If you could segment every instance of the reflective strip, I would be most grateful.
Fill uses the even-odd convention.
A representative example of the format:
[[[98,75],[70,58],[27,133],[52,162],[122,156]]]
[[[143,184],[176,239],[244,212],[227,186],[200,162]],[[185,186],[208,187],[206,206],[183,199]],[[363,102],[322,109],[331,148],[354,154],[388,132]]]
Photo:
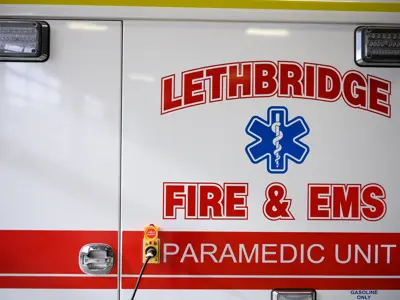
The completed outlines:
[[[89,277],[92,275],[84,274],[21,274],[13,273],[15,274],[10,273],[12,274],[0,274],[0,277]],[[118,274],[107,274],[105,275],[97,275],[94,277],[118,277]]]
[[[218,278],[222,279],[235,278],[251,279],[252,278],[258,279],[275,278],[289,279],[300,278],[314,278],[345,279],[343,278],[352,279],[371,279],[375,278],[380,279],[400,279],[400,276],[341,276],[323,275],[319,276],[311,275],[142,275],[143,278]],[[124,278],[138,278],[139,274],[133,275],[123,275]]]
[[[400,279],[375,278],[371,279],[357,278],[301,278],[216,278],[212,277],[202,278],[151,278],[144,276],[141,282],[141,289],[225,289],[247,290],[251,289],[255,290],[266,289],[295,287],[302,288],[309,286],[319,290],[339,290],[362,289],[400,290]],[[28,276],[20,277],[13,276],[9,277],[0,277],[0,288],[59,289],[117,289],[117,277],[98,277],[90,276],[83,278],[79,277],[41,276]],[[136,278],[124,278],[122,280],[122,289],[132,289],[136,283]]]
[[[345,278],[341,279],[323,278],[293,278],[289,279],[275,278],[186,278],[146,278],[141,279],[140,286],[141,289],[205,289],[210,290],[214,289],[223,290],[231,289],[238,290],[265,290],[277,288],[299,288],[310,287],[319,290],[342,290],[365,289],[390,290],[400,290],[400,279],[359,279],[357,278],[353,279]],[[132,289],[136,282],[137,278],[122,278],[122,289]]]
[[[104,276],[93,276],[84,274],[79,267],[78,258],[81,247],[90,243],[103,243],[108,244],[114,249],[116,257],[118,254],[118,231],[70,231],[48,230],[0,230],[0,256],[2,260],[0,264],[0,288],[27,288],[56,289],[60,288],[67,289],[117,289],[118,285],[117,266],[117,260],[111,274]]]
[[[43,276],[26,276],[22,277],[10,276],[8,277],[0,277],[0,288],[7,288],[42,289],[117,289],[118,285],[118,277],[99,277],[95,276],[77,277]]]
[[[347,1],[329,1],[319,0],[313,1],[291,0],[268,0],[262,1],[252,0],[248,1],[242,0],[234,0],[230,1],[224,0],[193,0],[189,1],[183,0],[140,0],[136,1],[120,0],[0,0],[0,4],[24,4],[59,5],[81,5],[104,6],[121,6],[154,7],[197,8],[214,8],[237,9],[252,9],[293,10],[305,10],[336,11],[371,12],[400,12],[400,3],[395,3]]]
[[[116,261],[118,254],[118,231],[74,231],[42,230],[0,230],[0,256],[2,260],[0,264],[0,273],[5,274],[84,274],[80,269],[78,261],[80,248],[88,243],[104,243],[110,245],[115,251]],[[117,260],[111,274],[117,274]]]
[[[381,289],[400,290],[400,233],[334,233],[300,232],[192,232],[160,231],[161,250],[169,242],[167,263],[164,262],[166,253],[162,253],[162,263],[148,266],[140,288],[149,289],[249,289],[296,288],[307,286],[324,290],[369,289]],[[111,275],[101,276],[92,276],[83,274],[78,267],[78,254],[81,247],[88,243],[106,243],[113,247],[117,254],[118,231],[42,231],[0,230],[0,256],[2,260],[0,267],[0,288],[83,289],[116,289],[118,281],[115,267]],[[123,241],[122,285],[123,289],[132,289],[142,265],[143,231],[123,231]],[[324,263],[310,263],[307,259],[302,262],[298,259],[290,263],[264,263],[263,255],[267,255],[266,260],[279,260],[279,249],[273,246],[289,243],[299,250],[305,244],[305,252],[313,245],[321,245],[325,249],[315,247],[310,255],[316,260],[325,255]],[[352,260],[342,264],[336,263],[332,251],[337,244],[341,247],[341,260],[346,260],[347,246],[351,245],[353,256],[355,246],[364,251],[362,256],[358,250],[358,262]],[[368,245],[372,245],[371,251],[375,251],[375,245],[381,245],[379,255],[367,254]],[[259,244],[258,261],[251,254],[255,244]],[[234,255],[237,260],[241,252],[246,261],[235,261],[226,253]],[[206,245],[208,254],[201,258],[202,245]],[[213,252],[218,261],[211,258],[210,253],[213,244],[217,249]],[[228,243],[233,249],[227,252],[223,250]],[[392,245],[390,255],[390,264],[387,245]],[[193,250],[184,251],[189,243]],[[197,256],[198,262],[194,262],[193,251]],[[268,244],[270,248],[263,250],[263,244]],[[364,256],[370,257],[371,261],[367,263]],[[187,257],[182,261],[184,252]],[[223,252],[225,257],[220,261]]]

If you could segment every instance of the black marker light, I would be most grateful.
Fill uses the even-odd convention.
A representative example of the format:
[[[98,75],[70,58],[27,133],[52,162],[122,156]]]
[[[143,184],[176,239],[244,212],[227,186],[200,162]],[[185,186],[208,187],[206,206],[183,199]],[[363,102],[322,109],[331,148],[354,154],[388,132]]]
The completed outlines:
[[[356,28],[355,32],[355,61],[358,66],[363,67],[400,67],[400,27],[369,26],[364,26]]]
[[[50,29],[48,23],[41,21],[30,21],[0,20],[0,61],[40,62],[45,62],[49,57],[49,37]]]

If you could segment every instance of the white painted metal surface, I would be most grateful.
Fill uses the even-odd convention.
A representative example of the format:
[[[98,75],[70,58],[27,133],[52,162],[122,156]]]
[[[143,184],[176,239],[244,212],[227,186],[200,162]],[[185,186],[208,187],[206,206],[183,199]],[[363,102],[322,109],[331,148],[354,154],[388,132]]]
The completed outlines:
[[[399,142],[392,138],[400,125],[395,102],[392,107],[392,118],[388,119],[375,114],[350,108],[343,100],[331,103],[308,100],[280,98],[243,99],[204,104],[161,115],[160,108],[161,78],[176,73],[175,88],[177,97],[181,91],[181,72],[213,65],[246,61],[280,61],[309,62],[334,66],[343,74],[349,70],[358,70],[364,74],[371,74],[392,81],[391,92],[393,96],[400,93],[400,71],[396,69],[356,68],[353,58],[353,25],[320,25],[229,23],[195,22],[190,23],[142,21],[138,22],[125,22],[124,52],[129,54],[124,57],[123,134],[123,199],[122,220],[123,230],[137,230],[150,220],[162,218],[161,200],[163,196],[160,184],[164,182],[249,182],[251,189],[248,201],[250,209],[248,220],[226,221],[203,220],[189,221],[180,216],[175,220],[163,220],[160,227],[170,230],[200,230],[265,231],[281,231],[398,232],[400,228],[396,221],[400,203],[392,199],[386,217],[378,222],[364,222],[356,223],[307,221],[307,184],[312,182],[353,183],[381,182],[386,188],[388,200],[400,192],[394,175],[400,166],[395,149]],[[244,152],[245,146],[253,140],[245,134],[245,127],[254,114],[265,118],[268,107],[282,105],[288,108],[290,115],[305,117],[313,133],[305,138],[310,146],[310,157],[301,165],[293,165],[287,174],[274,176],[267,173],[264,164],[252,165]],[[284,181],[294,200],[292,206],[297,213],[296,225],[286,222],[267,222],[260,209],[264,202],[264,188],[270,180]],[[378,159],[383,145],[388,144],[383,158]],[[139,210],[143,212],[135,218],[129,218]]]
[[[118,228],[119,140],[119,130],[121,50],[120,22],[51,21],[51,59],[44,64],[13,63],[1,62],[0,67],[1,78],[0,127],[1,140],[0,170],[1,198],[9,200],[0,202],[0,228],[5,229],[59,229],[114,230]]]
[[[85,299],[91,299],[108,300],[117,299],[116,295],[116,291],[112,290],[59,290],[55,289],[51,290],[47,289],[10,289],[1,291],[2,299],[16,299],[27,298],[38,299],[51,300],[55,299],[64,300],[77,299],[81,300]]]

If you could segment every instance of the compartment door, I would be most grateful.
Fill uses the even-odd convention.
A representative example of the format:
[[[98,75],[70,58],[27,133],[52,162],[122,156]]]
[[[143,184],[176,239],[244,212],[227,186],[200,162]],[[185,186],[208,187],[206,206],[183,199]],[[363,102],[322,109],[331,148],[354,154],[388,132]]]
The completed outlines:
[[[6,300],[29,298],[46,300],[61,299],[93,299],[116,300],[118,296],[118,275],[117,271],[119,214],[120,91],[121,83],[121,22],[95,21],[60,21],[46,20],[50,26],[50,59],[43,63],[0,62],[0,261],[0,298]],[[79,266],[80,249],[86,244],[108,244],[114,251],[114,266],[110,272],[104,275],[86,275]],[[88,252],[88,259],[104,259],[111,256],[100,249]],[[102,268],[93,260],[90,268]]]
[[[271,289],[308,288],[317,290],[318,298],[352,300],[359,296],[380,299],[398,298],[400,283],[400,223],[398,219],[400,187],[398,180],[400,140],[400,84],[400,68],[361,68],[354,63],[354,25],[214,22],[132,22],[124,23],[124,51],[122,212],[123,246],[122,277],[122,299],[129,299],[142,265],[143,226],[153,223],[160,226],[161,263],[147,267],[139,293],[142,300],[157,296],[170,300],[178,298],[203,299],[271,299]],[[369,290],[358,294],[350,290]]]

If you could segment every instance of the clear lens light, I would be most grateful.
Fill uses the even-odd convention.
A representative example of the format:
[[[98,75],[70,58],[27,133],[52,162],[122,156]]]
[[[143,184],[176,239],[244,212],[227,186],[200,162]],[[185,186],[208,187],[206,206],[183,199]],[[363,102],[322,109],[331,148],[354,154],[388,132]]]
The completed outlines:
[[[39,50],[40,41],[39,36],[39,32],[37,24],[33,23],[26,23],[18,24],[8,23],[0,24],[0,55],[15,55],[32,56],[36,56]]]
[[[378,58],[387,59],[391,59],[400,60],[400,31],[391,32],[387,30],[377,30],[367,29],[365,35],[365,54],[366,58],[373,59],[380,59]]]

